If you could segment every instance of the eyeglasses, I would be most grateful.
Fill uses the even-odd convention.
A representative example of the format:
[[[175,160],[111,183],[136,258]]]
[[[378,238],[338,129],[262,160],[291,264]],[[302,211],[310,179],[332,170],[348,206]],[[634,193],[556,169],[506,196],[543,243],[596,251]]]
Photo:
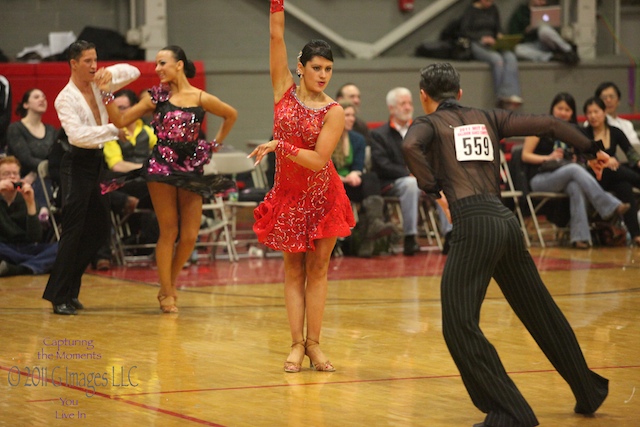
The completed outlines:
[[[607,95],[602,95],[599,97],[603,100],[617,99],[618,98],[617,95],[609,94]]]
[[[20,174],[18,170],[18,172],[14,171],[5,171],[1,173],[0,172],[0,177],[4,178],[8,178],[14,176],[18,176],[19,178]]]

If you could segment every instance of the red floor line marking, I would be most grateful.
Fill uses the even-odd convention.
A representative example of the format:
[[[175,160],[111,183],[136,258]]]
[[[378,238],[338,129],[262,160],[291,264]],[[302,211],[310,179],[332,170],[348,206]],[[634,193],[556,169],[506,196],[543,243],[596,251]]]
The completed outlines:
[[[350,384],[372,383],[377,382],[406,381],[432,379],[455,378],[461,376],[458,374],[451,374],[447,375],[439,375],[395,378],[388,378],[353,380],[322,382],[305,383],[301,384],[282,384],[262,385],[244,386],[202,389],[180,390],[170,391],[152,392],[125,394],[119,396],[134,396],[155,395],[202,392],[221,391],[246,390],[253,389],[263,389],[289,387],[295,387],[321,385]],[[511,375],[542,373],[557,373],[556,369],[545,369],[541,370],[533,370],[513,371],[507,372]],[[596,370],[600,370],[640,368],[640,366],[629,365],[631,366],[621,366],[595,367],[589,369]]]
[[[116,400],[130,405],[135,406],[154,411],[175,417],[183,420],[190,421],[203,425],[215,427],[226,427],[223,425],[219,424],[197,418],[190,416],[159,408],[140,403],[122,399],[117,397],[113,397],[112,400]]]
[[[171,411],[123,399],[118,396],[111,395],[94,390],[61,382],[55,382],[49,378],[37,376],[21,371],[16,367],[8,368],[4,366],[0,366],[0,370],[2,370],[22,376],[27,377],[37,378],[41,381],[53,384],[57,387],[64,387],[66,388],[84,392],[87,396],[96,396],[128,404],[171,416],[203,425],[214,427],[226,427],[223,425],[219,424]],[[47,399],[45,400],[36,400],[26,401],[31,403],[51,401],[55,401],[59,399]],[[38,386],[33,386],[37,388]]]

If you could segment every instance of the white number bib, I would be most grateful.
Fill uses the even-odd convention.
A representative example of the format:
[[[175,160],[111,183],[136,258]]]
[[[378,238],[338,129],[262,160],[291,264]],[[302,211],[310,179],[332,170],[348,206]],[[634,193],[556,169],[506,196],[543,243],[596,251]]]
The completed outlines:
[[[474,124],[455,127],[454,133],[456,156],[458,161],[494,161],[494,156],[493,145],[485,125],[483,124]]]

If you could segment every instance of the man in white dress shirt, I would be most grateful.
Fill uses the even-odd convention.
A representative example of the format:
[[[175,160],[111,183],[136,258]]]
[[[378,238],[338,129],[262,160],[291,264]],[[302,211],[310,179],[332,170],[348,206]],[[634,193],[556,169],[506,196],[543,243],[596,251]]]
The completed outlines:
[[[108,114],[100,97],[112,97],[111,92],[102,94],[94,82],[108,73],[112,76],[112,90],[116,90],[139,77],[140,73],[137,68],[127,64],[120,64],[98,69],[95,44],[80,39],[69,47],[70,80],[55,99],[55,106],[58,116],[71,144],[71,149],[62,160],[61,175],[63,196],[62,231],[57,257],[42,298],[52,302],[54,314],[72,315],[84,307],[78,299],[83,273],[109,234],[109,219],[107,200],[100,194],[99,179],[104,162],[102,152],[104,143],[118,138],[119,129],[108,123]]]

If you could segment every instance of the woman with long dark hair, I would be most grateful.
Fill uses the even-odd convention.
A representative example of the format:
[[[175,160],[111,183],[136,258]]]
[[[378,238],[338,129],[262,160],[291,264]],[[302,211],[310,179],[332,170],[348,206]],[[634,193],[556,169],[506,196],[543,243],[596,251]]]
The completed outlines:
[[[39,217],[44,219],[48,218],[48,211],[44,191],[37,174],[38,165],[47,158],[50,150],[55,140],[56,130],[54,126],[43,123],[42,118],[48,107],[48,101],[43,91],[37,88],[33,88],[26,91],[16,109],[16,113],[22,118],[18,121],[10,124],[7,133],[8,148],[7,153],[14,156],[20,161],[22,180],[32,185],[39,210]]]
[[[585,101],[583,111],[587,118],[588,124],[584,129],[588,137],[602,141],[606,152],[610,157],[608,165],[603,171],[602,178],[599,182],[601,187],[605,190],[613,192],[621,200],[630,204],[631,208],[622,217],[635,245],[640,247],[640,228],[637,217],[638,205],[633,191],[633,187],[640,189],[640,174],[625,164],[621,164],[615,156],[618,146],[622,149],[631,163],[636,165],[640,159],[640,154],[632,147],[623,131],[618,128],[609,125],[606,115],[606,107],[604,101],[596,96]]]
[[[570,241],[573,247],[580,249],[586,249],[590,248],[591,237],[586,202],[590,202],[603,218],[611,217],[616,212],[622,212],[626,205],[602,189],[594,177],[583,167],[575,162],[573,152],[566,143],[547,137],[540,138],[535,136],[526,137],[522,151],[522,161],[528,164],[527,173],[531,189],[535,191],[564,192],[569,196],[570,210]],[[573,96],[565,92],[561,92],[556,95],[552,101],[550,109],[550,114],[557,118],[577,125],[576,110],[576,104]]]

